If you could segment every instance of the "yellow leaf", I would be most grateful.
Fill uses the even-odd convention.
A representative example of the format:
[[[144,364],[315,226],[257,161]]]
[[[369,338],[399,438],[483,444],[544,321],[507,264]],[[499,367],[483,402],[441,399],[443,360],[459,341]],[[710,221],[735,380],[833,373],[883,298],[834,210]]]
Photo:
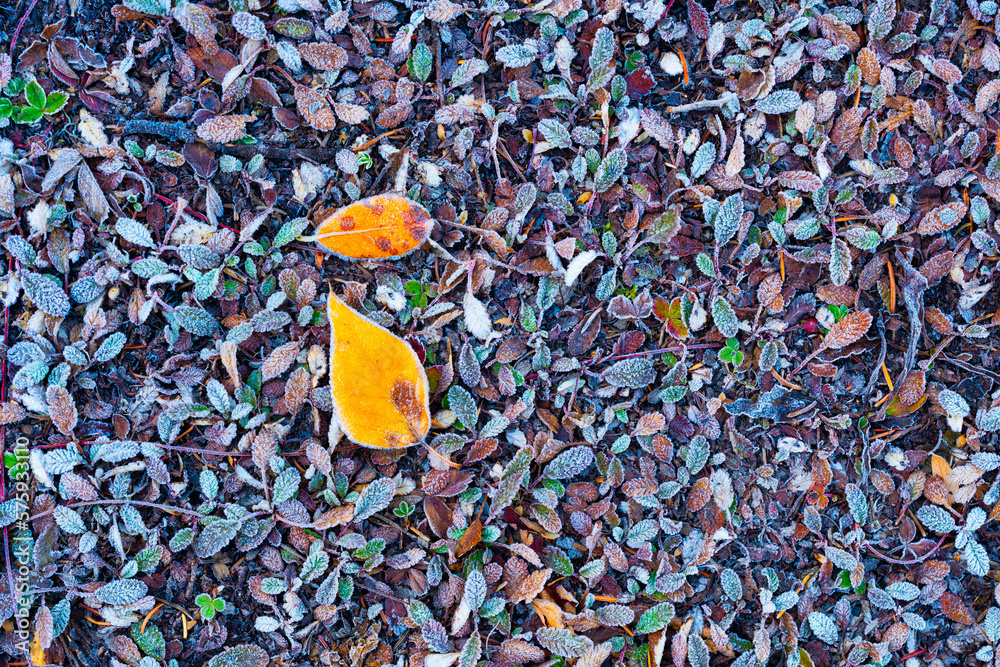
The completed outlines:
[[[947,485],[949,481],[951,473],[951,467],[946,460],[935,454],[932,457],[932,474],[936,475],[942,479]]]
[[[315,238],[324,248],[337,255],[349,259],[388,259],[406,255],[426,241],[433,226],[433,220],[424,207],[404,197],[391,194],[381,194],[357,202],[333,212],[321,211],[317,218],[318,222]]]
[[[331,397],[342,429],[351,441],[370,448],[401,448],[419,443],[428,432],[430,424],[428,379],[416,353],[406,342],[357,313],[331,294],[328,305],[331,333],[330,369],[331,375]]]
[[[33,664],[37,666],[46,665],[45,653],[44,649],[41,648],[40,637],[36,632],[30,644],[30,657]]]
[[[551,601],[540,598],[536,598],[531,604],[536,612],[543,620],[545,625],[549,627],[561,628],[565,628],[565,624],[563,621],[563,612],[561,608]]]

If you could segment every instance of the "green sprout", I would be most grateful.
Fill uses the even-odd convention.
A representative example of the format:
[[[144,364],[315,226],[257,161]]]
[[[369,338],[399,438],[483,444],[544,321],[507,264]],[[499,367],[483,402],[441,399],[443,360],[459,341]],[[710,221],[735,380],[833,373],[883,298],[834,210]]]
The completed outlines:
[[[719,351],[718,356],[723,362],[730,363],[735,366],[739,366],[745,358],[741,350],[740,352],[738,339],[730,338],[724,347]]]
[[[838,322],[851,311],[848,306],[838,305],[830,305],[826,308],[834,315],[835,322]]]
[[[409,280],[404,285],[404,289],[409,297],[409,304],[411,308],[426,308],[430,298],[436,297],[436,291],[433,286],[426,286],[421,282],[417,280]]]
[[[405,501],[402,501],[399,506],[393,509],[393,513],[398,517],[402,519],[406,519],[415,511],[416,507],[410,504]]]
[[[226,605],[226,601],[220,597],[216,598],[206,593],[202,593],[197,596],[194,603],[199,607],[202,618],[206,620],[212,620],[218,612],[224,611]]]
[[[372,167],[373,161],[368,151],[358,153],[357,157],[359,164],[366,168]]]

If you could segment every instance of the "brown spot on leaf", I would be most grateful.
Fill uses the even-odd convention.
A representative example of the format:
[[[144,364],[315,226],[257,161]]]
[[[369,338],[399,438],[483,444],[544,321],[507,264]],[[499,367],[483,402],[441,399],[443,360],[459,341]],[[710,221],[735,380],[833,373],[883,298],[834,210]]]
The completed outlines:
[[[430,219],[425,210],[419,207],[410,205],[403,214],[403,225],[414,240],[421,240],[426,238],[430,223]]]
[[[348,215],[344,215],[341,220],[340,226],[342,231],[349,231],[353,229],[356,225],[355,221],[353,217]]]
[[[384,252],[388,252],[392,247],[391,241],[387,237],[383,236],[380,236],[375,239],[375,242],[379,249]]]

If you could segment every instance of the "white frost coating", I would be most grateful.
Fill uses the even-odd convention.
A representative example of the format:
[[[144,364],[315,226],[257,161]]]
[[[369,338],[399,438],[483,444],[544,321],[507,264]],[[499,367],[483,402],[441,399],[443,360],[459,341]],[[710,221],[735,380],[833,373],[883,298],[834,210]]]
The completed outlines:
[[[569,264],[566,270],[565,277],[565,284],[572,287],[583,271],[598,255],[597,251],[588,250],[575,257]]]

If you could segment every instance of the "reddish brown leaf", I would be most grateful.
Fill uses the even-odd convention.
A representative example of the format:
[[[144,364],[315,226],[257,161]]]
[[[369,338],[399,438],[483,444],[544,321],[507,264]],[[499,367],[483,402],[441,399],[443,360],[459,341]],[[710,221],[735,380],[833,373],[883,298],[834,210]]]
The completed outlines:
[[[941,595],[939,600],[942,610],[947,617],[953,621],[970,625],[975,622],[974,618],[966,603],[957,595],[950,592],[946,592]]]
[[[712,484],[708,478],[702,477],[695,482],[688,494],[687,499],[687,509],[692,512],[697,512],[706,506],[713,496]]]
[[[246,124],[254,118],[247,115],[231,115],[227,116],[217,116],[209,118],[200,124],[197,129],[198,136],[206,141],[220,143],[226,143],[238,140],[246,136]]]
[[[331,108],[323,95],[304,86],[297,85],[294,93],[299,113],[303,116],[308,124],[317,130],[324,131],[332,130],[336,127],[337,121]]]
[[[833,325],[824,339],[824,346],[830,349],[840,349],[857,341],[867,332],[872,323],[872,315],[866,310],[851,312]]]
[[[710,18],[708,13],[704,7],[696,0],[689,0],[687,4],[689,22],[693,31],[697,37],[703,40],[709,38],[710,28]]]
[[[342,69],[347,64],[348,58],[347,52],[338,45],[331,43],[302,43],[298,48],[300,54],[310,65],[317,69],[333,71]]]

